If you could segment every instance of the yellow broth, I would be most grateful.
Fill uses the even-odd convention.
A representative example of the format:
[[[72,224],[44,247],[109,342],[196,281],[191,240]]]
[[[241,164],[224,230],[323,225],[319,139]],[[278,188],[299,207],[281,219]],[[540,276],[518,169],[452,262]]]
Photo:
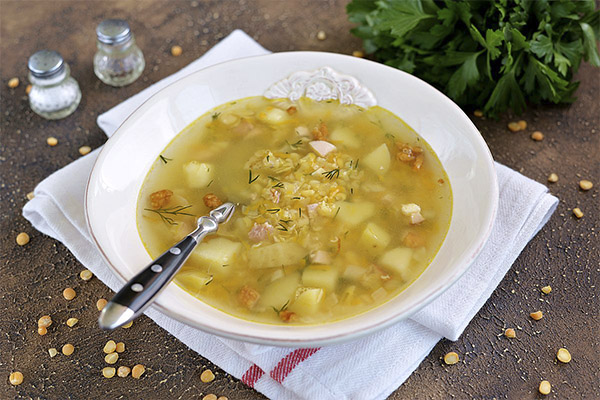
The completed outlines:
[[[202,116],[180,133],[158,157],[143,184],[138,201],[138,226],[141,238],[151,257],[155,258],[194,229],[197,217],[205,215],[222,200],[238,204],[234,217],[198,246],[176,277],[175,282],[186,291],[208,304],[234,316],[258,322],[277,324],[310,324],[330,322],[353,316],[378,306],[397,295],[421,274],[435,256],[449,227],[452,204],[452,193],[446,173],[430,146],[398,117],[378,106],[366,109],[333,101],[318,102],[305,98],[296,101],[252,97],[222,105]]]

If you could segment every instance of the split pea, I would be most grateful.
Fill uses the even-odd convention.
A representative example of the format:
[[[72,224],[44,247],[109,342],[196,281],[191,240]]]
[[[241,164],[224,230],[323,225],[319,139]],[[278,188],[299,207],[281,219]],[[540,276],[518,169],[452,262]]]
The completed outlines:
[[[555,173],[551,173],[548,177],[548,182],[552,183],[556,183],[559,179],[558,175]]]
[[[541,291],[545,294],[549,294],[552,290],[551,286],[545,286],[541,288]]]
[[[216,399],[218,400],[227,400],[229,399],[225,396],[221,396]]]
[[[120,342],[116,344],[116,349],[115,349],[117,353],[121,353],[125,351],[125,344],[122,342]]]
[[[145,366],[141,365],[142,364],[138,364],[134,366],[131,372],[132,377],[136,379],[139,379],[145,371]]]
[[[74,346],[71,344],[65,344],[62,348],[62,352],[63,354],[68,356],[72,354],[73,354],[74,350]]]
[[[544,380],[540,382],[539,387],[538,389],[541,394],[546,395],[550,393],[551,393],[551,385],[549,381]]]
[[[449,365],[451,365],[455,364],[459,362],[459,357],[457,353],[455,352],[448,352],[444,357],[444,362]]]
[[[205,396],[201,399],[204,400],[218,400],[216,395],[214,394],[209,394]]]
[[[514,338],[516,337],[516,333],[514,329],[511,328],[507,328],[504,333],[507,338]]]
[[[573,211],[573,215],[574,213],[575,217],[579,219],[583,217],[584,215],[580,208],[574,208]]]
[[[20,385],[23,381],[23,375],[21,372],[17,371],[13,372],[9,375],[9,381],[13,386]]]
[[[105,299],[101,298],[96,302],[96,306],[99,312],[100,311],[106,306],[106,305],[108,301]]]
[[[483,117],[483,112],[481,110],[477,109],[478,110],[475,110],[473,114],[474,114],[475,117]]]
[[[508,129],[512,132],[517,132],[521,130],[521,128],[518,122],[512,122],[508,123]]]
[[[592,189],[593,185],[593,184],[591,181],[587,180],[582,180],[579,182],[579,186],[581,190],[586,191]]]
[[[29,94],[30,93],[32,89],[32,85],[30,84],[28,85],[27,86],[25,92],[26,90],[26,94]]]
[[[48,137],[47,140],[47,144],[52,147],[57,145],[58,144],[58,140],[54,137]]]
[[[327,37],[326,33],[323,31],[319,31],[317,34],[317,39],[322,41],[326,39]]]
[[[47,334],[47,328],[45,327],[38,327],[38,334],[42,336]]]
[[[86,269],[86,270],[81,271],[79,276],[80,276],[81,279],[85,281],[89,281],[93,276],[93,273],[89,270]]]
[[[570,353],[567,349],[563,348],[560,348],[557,353],[557,358],[560,362],[564,363],[568,363],[570,362],[572,358]]]
[[[207,383],[212,382],[215,378],[215,377],[214,373],[210,370],[206,370],[204,371],[203,371],[200,377],[200,378],[202,382]]]
[[[26,196],[28,200],[32,200],[35,196],[33,191],[28,193],[27,194]]]
[[[118,361],[119,355],[118,357],[118,353],[114,352],[113,353],[107,354],[105,357],[105,362],[109,364],[114,364]]]
[[[52,348],[48,349],[48,352],[51,358],[55,357],[58,353],[57,349],[55,348]]]
[[[108,354],[113,353],[116,349],[116,344],[114,340],[109,340],[105,345],[103,349],[103,352]]]
[[[127,377],[129,374],[131,370],[129,367],[125,366],[120,366],[117,370],[117,375],[120,377]]]
[[[531,138],[535,141],[541,141],[544,139],[544,135],[543,133],[539,131],[536,131],[532,133]]]
[[[48,327],[52,324],[52,320],[50,316],[48,315],[44,315],[46,316],[42,316],[38,321],[38,327]]]
[[[122,326],[122,328],[123,328],[127,329],[131,327],[133,323],[133,321],[130,321],[130,322]]]
[[[24,232],[22,232],[18,234],[16,238],[16,242],[19,246],[23,246],[30,242],[30,238],[28,234]]]
[[[69,318],[66,322],[67,326],[72,327],[78,323],[78,319],[76,318]]]
[[[539,320],[543,318],[543,314],[541,310],[540,312],[538,309],[538,311],[530,313],[530,317],[535,320]]]
[[[10,88],[14,88],[18,87],[20,82],[19,78],[15,77],[13,78],[11,78],[8,82],[8,87]]]
[[[80,155],[84,156],[91,152],[91,147],[89,146],[83,146],[81,147],[80,147],[78,151],[79,151]]]
[[[353,51],[352,55],[355,57],[360,58],[364,57],[364,55],[363,51],[357,50],[355,51]]]
[[[182,53],[182,49],[180,46],[176,45],[171,47],[171,52],[172,56],[177,57],[181,55]]]
[[[519,126],[520,130],[525,130],[527,127],[527,122],[525,120],[521,120],[517,122],[518,126]]]
[[[76,293],[74,289],[70,288],[66,288],[63,292],[63,296],[65,299],[70,301],[76,297]]]
[[[114,377],[115,373],[115,368],[113,367],[106,367],[102,369],[102,373],[105,378],[110,378]]]

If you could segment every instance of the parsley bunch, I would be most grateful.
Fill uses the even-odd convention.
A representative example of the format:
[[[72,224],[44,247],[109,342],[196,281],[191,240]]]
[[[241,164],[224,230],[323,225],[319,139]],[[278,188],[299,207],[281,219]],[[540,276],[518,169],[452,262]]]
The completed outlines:
[[[353,0],[346,6],[350,21],[360,24],[351,31],[363,40],[366,53],[373,53],[377,60],[415,75],[433,84],[462,106],[480,107],[487,115],[496,115],[510,107],[519,114],[523,111],[527,102],[538,103],[545,101],[556,103],[568,103],[574,101],[573,94],[579,82],[571,82],[583,58],[595,66],[600,66],[600,60],[596,43],[600,28],[600,12],[596,10],[594,0],[479,0]]]

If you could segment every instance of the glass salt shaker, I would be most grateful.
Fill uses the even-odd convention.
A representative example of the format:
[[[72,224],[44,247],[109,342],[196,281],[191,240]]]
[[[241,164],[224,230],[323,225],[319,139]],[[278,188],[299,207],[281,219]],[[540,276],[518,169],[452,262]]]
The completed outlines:
[[[76,80],[70,76],[70,68],[57,51],[42,50],[33,54],[28,60],[29,77],[32,87],[28,96],[31,109],[39,115],[47,119],[59,119],[64,118],[73,113],[79,105],[81,98],[81,92],[78,84]]]
[[[97,39],[97,52],[94,57],[94,71],[96,75],[100,80],[109,85],[118,87],[127,85],[133,82],[140,76],[144,69],[145,65],[145,61],[142,52],[136,44],[134,37],[127,22],[119,19],[108,19],[100,23],[96,29]]]

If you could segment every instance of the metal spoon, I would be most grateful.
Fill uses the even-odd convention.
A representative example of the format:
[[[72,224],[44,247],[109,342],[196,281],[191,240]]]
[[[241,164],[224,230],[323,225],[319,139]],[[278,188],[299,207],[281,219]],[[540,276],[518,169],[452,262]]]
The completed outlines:
[[[217,231],[219,224],[228,221],[235,209],[235,205],[231,203],[226,203],[211,211],[208,216],[203,216],[198,219],[198,226],[195,230],[156,259],[127,283],[103,308],[98,321],[101,328],[111,330],[126,324],[139,316],[152,302],[161,291],[173,278],[188,258],[198,243],[206,236]]]

